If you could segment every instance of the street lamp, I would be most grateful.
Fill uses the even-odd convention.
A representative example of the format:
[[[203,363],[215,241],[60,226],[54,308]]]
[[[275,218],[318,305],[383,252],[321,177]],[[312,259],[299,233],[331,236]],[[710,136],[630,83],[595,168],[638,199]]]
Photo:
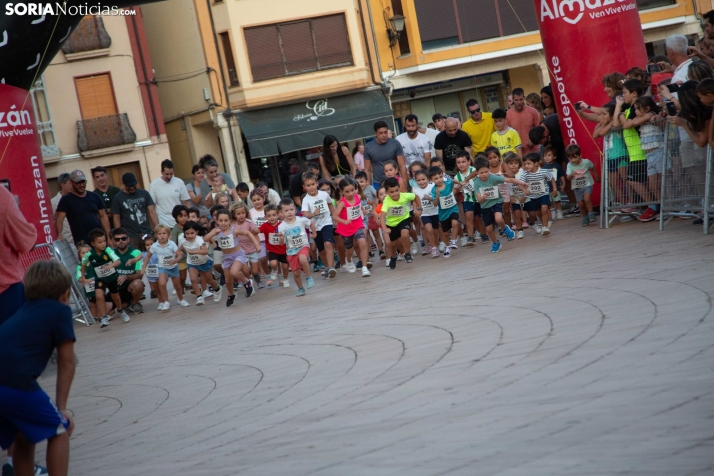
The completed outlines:
[[[388,34],[390,43],[390,47],[392,47],[399,41],[401,33],[404,31],[405,21],[405,16],[397,14],[388,19],[391,25],[391,29],[388,30]]]

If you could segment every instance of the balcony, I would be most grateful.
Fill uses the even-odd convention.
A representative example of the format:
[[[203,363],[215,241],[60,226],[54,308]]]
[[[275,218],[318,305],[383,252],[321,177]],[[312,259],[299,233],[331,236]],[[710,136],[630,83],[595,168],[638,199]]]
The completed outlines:
[[[83,156],[92,156],[107,155],[102,152],[113,153],[133,148],[136,140],[136,135],[129,122],[127,113],[115,115],[100,117],[84,120],[77,121],[78,133],[77,145]]]
[[[88,58],[98,56],[104,56],[109,54],[109,48],[111,44],[111,39],[104,27],[101,17],[97,16],[85,17],[78,25],[69,37],[61,47],[64,54],[68,61]]]

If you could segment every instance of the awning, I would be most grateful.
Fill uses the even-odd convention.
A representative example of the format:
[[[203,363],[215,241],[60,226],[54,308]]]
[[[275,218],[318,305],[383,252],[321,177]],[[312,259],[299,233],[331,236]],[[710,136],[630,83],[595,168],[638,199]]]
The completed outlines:
[[[393,123],[392,112],[388,102],[380,90],[368,91],[314,100],[265,109],[241,112],[236,114],[242,131],[248,141],[251,157],[255,158],[271,156],[322,145],[325,135],[334,135],[341,142],[369,137],[374,134],[373,123],[382,119],[391,127]]]

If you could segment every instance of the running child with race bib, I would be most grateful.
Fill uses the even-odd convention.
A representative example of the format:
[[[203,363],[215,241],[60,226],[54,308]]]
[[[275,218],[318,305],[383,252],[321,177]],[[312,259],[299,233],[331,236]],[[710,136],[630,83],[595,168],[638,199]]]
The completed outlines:
[[[312,278],[308,259],[309,255],[309,242],[306,231],[306,227],[310,227],[311,232],[316,236],[317,232],[314,221],[304,217],[296,217],[296,208],[292,199],[286,198],[280,201],[283,215],[283,221],[278,227],[280,243],[286,245],[286,251],[288,263],[293,271],[293,275],[298,288],[297,297],[305,296],[306,293],[302,283],[301,270],[306,275],[306,286],[308,289],[314,287],[314,280]]]
[[[525,204],[525,209],[528,213],[530,217],[533,221],[538,213],[542,224],[541,235],[546,236],[551,233],[550,228],[552,224],[550,210],[550,193],[557,194],[557,189],[556,182],[550,170],[542,169],[540,166],[541,159],[539,153],[527,153],[523,159],[523,163],[525,171],[523,175],[523,181],[528,183],[528,187],[525,193],[530,198],[529,202]]]
[[[453,191],[454,181],[445,182],[443,170],[438,167],[430,167],[429,172],[430,179],[434,184],[430,196],[425,198],[431,200],[434,205],[438,207],[438,214],[441,230],[441,239],[446,245],[443,256],[448,259],[451,254],[451,249],[458,249],[457,242],[458,230],[460,226],[458,222],[459,213],[457,203]]]
[[[222,289],[213,276],[213,261],[209,256],[209,251],[208,246],[200,235],[204,231],[197,222],[187,221],[183,228],[183,233],[179,239],[179,250],[187,254],[188,271],[194,293],[197,297],[196,305],[204,305],[205,298],[213,296],[215,302],[219,302],[222,294]],[[204,288],[202,292],[198,284],[199,278],[199,274]],[[214,292],[208,291],[208,285],[212,286]]]
[[[459,151],[456,156],[456,161],[457,173],[455,177],[456,185],[461,192],[463,197],[463,207],[466,224],[467,235],[466,246],[473,247],[476,242],[475,227],[480,233],[486,235],[481,219],[481,208],[476,198],[476,189],[472,178],[467,178],[472,176],[476,170],[471,164],[471,158],[468,151]]]
[[[159,305],[157,310],[165,312],[170,310],[170,306],[167,288],[168,281],[170,278],[177,295],[179,305],[183,307],[187,307],[191,305],[184,299],[183,288],[179,275],[178,264],[184,254],[178,250],[178,245],[169,239],[171,230],[167,225],[159,224],[154,228],[154,233],[158,241],[152,245],[148,252],[147,257],[144,261],[142,272],[146,275],[146,270],[153,255],[157,255],[158,259],[159,274],[158,281],[158,294]]]
[[[268,204],[266,195],[261,188],[254,188],[250,193],[249,197],[253,206],[249,211],[250,219],[255,225],[258,228],[266,222],[264,207]],[[261,248],[259,254],[259,261],[261,269],[261,272],[267,275],[270,269],[268,263],[267,251],[264,234],[260,232],[259,237]]]
[[[394,177],[384,179],[384,186],[386,195],[382,204],[381,215],[381,224],[384,234],[390,238],[387,244],[387,251],[389,258],[388,264],[391,269],[395,269],[397,260],[396,252],[398,248],[409,250],[409,240],[411,225],[411,219],[407,205],[412,201],[414,208],[414,214],[416,218],[420,217],[422,210],[421,202],[414,193],[400,193],[400,182]],[[407,263],[413,262],[413,256],[409,253],[405,253],[404,258]]]
[[[270,287],[277,279],[279,285],[289,288],[289,268],[285,243],[282,245],[278,231],[279,222],[278,215],[278,209],[275,205],[271,204],[265,207],[265,216],[267,221],[260,226],[259,230],[266,238],[266,244],[270,269],[270,277],[266,284]]]
[[[241,248],[245,254],[248,261],[251,273],[259,289],[264,287],[261,281],[261,276],[259,264],[261,246],[258,238],[260,234],[255,224],[251,221],[247,219],[248,211],[246,204],[242,203],[232,205],[231,212],[235,227],[249,232],[255,236],[243,235],[238,235],[237,238]]]
[[[326,277],[333,278],[337,275],[334,266],[334,249],[335,243],[332,216],[334,209],[332,203],[332,197],[327,193],[318,189],[317,175],[309,172],[303,173],[303,186],[306,192],[302,202],[302,215],[311,220],[315,230],[314,239],[320,257],[322,261],[327,267],[327,272]],[[285,209],[281,200],[281,208],[284,213]]]
[[[413,193],[419,198],[422,208],[422,212],[420,219],[422,226],[422,236],[425,241],[425,245],[422,251],[422,255],[431,254],[432,258],[437,258],[440,254],[438,247],[438,241],[436,238],[436,234],[439,227],[439,223],[438,208],[432,203],[431,196],[431,192],[434,187],[433,183],[429,181],[428,174],[426,170],[420,170],[415,173],[416,187],[413,187]]]
[[[354,251],[354,242],[356,241],[359,248],[358,255],[362,264],[362,278],[371,276],[369,269],[372,267],[372,263],[368,261],[368,251],[363,222],[361,202],[359,197],[356,192],[355,185],[350,179],[345,178],[340,181],[339,186],[341,193],[341,197],[337,204],[333,215],[333,219],[337,224],[337,231],[342,237],[346,251],[346,258],[345,269],[352,274],[356,271],[356,266],[350,261]]]

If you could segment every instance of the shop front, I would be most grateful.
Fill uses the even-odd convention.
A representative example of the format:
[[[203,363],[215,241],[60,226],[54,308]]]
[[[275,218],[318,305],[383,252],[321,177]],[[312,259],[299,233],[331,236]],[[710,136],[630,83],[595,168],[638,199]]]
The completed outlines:
[[[304,162],[309,160],[318,161],[325,135],[332,135],[344,144],[374,136],[373,125],[376,121],[383,120],[391,126],[393,119],[389,104],[380,88],[338,96],[319,98],[280,106],[237,113],[237,117],[248,146],[249,155],[253,160],[249,161],[251,180],[264,181],[281,194],[288,189],[289,180],[295,173],[299,173]]]

